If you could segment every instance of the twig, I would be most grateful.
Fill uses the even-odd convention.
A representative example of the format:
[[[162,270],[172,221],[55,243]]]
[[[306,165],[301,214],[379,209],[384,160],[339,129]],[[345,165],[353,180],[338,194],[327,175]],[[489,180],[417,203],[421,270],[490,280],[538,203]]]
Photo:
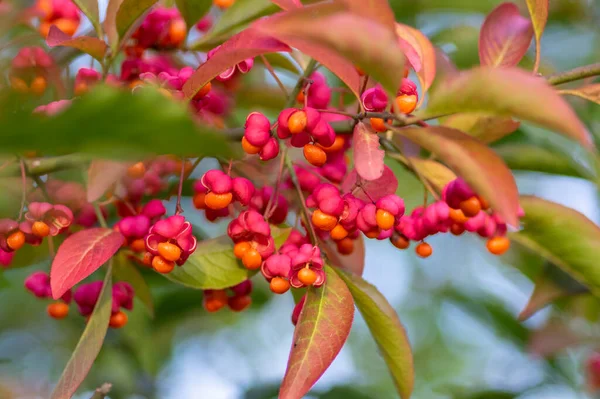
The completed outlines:
[[[286,155],[285,159],[287,168],[290,174],[291,181],[296,189],[300,202],[300,206],[305,224],[305,226],[309,234],[312,243],[315,245],[318,243],[318,238],[315,231],[311,221],[310,214],[306,206],[305,199],[290,157]]]
[[[99,223],[102,227],[107,228],[108,228],[106,221],[98,203],[94,203],[93,205]]]
[[[277,75],[269,61],[267,60],[265,56],[261,54],[260,56],[265,66],[273,78],[274,78],[278,85],[281,90],[287,98],[288,94],[287,90]]]
[[[185,158],[182,158],[181,163],[181,168],[180,177],[179,181],[177,198],[176,205],[175,215],[179,215],[179,214],[183,213],[183,209],[181,206],[181,202],[183,183],[185,179],[185,162],[186,162]]]
[[[90,399],[104,399],[106,395],[108,395],[109,394],[112,387],[112,384],[108,383],[103,383],[100,387],[96,389],[93,395]]]
[[[311,59],[305,70],[298,80],[295,86],[289,96],[286,104],[286,108],[292,107],[298,95],[302,89],[305,81],[312,73],[317,66],[317,62],[313,59]]]
[[[275,210],[277,206],[277,202],[279,194],[279,191],[283,174],[283,172],[286,156],[287,158],[287,147],[284,147],[281,154],[281,158],[278,173],[278,175],[273,192],[269,200],[265,209],[265,218],[267,221],[271,217]]]
[[[600,75],[600,63],[596,63],[590,65],[578,67],[571,70],[566,71],[557,73],[549,76],[547,78],[548,83],[552,85],[558,85],[586,78]]]
[[[26,169],[25,164],[22,158],[21,158],[19,163],[20,163],[21,174],[22,184],[22,196],[18,220],[22,220],[21,219],[23,215],[23,211],[25,206],[27,192],[26,183],[27,185],[26,173]]]

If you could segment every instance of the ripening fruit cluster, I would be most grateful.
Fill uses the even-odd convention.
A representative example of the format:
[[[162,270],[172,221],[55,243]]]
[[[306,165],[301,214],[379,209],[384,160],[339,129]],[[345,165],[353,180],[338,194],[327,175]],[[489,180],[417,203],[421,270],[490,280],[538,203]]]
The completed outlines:
[[[103,285],[103,281],[97,281],[80,285],[73,293],[71,289],[66,292],[59,300],[51,303],[47,306],[47,312],[49,316],[55,319],[63,319],[67,317],[69,313],[70,303],[74,300],[81,316],[88,318],[92,313],[100,295]],[[112,306],[109,324],[110,328],[120,328],[126,325],[128,320],[127,314],[121,310],[133,310],[133,299],[135,294],[133,289],[129,283],[123,282],[116,282],[112,287]],[[52,299],[50,283],[50,276],[44,272],[39,271],[33,273],[27,277],[24,284],[26,289],[38,298],[45,299]]]

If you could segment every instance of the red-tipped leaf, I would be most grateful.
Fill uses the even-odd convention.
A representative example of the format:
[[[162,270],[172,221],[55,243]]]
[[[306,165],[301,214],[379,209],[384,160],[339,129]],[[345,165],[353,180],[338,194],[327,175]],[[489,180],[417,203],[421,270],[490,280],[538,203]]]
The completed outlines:
[[[187,98],[192,98],[200,89],[214,78],[227,69],[246,59],[255,57],[265,53],[282,52],[287,52],[291,51],[289,46],[270,36],[262,33],[255,29],[249,28],[234,36],[224,43],[214,55],[197,69],[183,86],[183,92]]]
[[[49,47],[63,46],[75,48],[91,56],[101,62],[103,61],[107,48],[108,48],[105,42],[97,38],[86,36],[72,37],[66,34],[54,25],[51,25],[46,41],[46,42]]]
[[[123,244],[124,238],[122,234],[111,229],[105,228],[94,228],[80,231],[70,236],[61,244],[53,261],[50,274],[52,294],[54,299],[60,298],[65,292],[90,275],[113,256]]]
[[[301,399],[310,389],[326,370],[337,356],[349,335],[354,316],[354,303],[350,292],[343,280],[329,267],[325,265],[326,277],[326,283],[319,288],[309,288],[306,296],[306,300],[295,330],[289,359],[286,371],[279,394],[279,399]]]

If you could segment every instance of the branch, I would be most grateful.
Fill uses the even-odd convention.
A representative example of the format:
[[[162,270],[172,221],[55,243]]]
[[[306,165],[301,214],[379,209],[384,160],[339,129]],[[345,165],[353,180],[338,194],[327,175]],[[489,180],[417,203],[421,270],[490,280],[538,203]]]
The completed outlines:
[[[67,155],[41,159],[25,160],[25,165],[28,175],[33,176],[41,176],[53,172],[78,167],[87,162],[92,158],[81,154],[70,154]],[[20,173],[20,165],[17,163],[8,165],[0,171],[0,177],[13,176],[18,176]]]
[[[589,77],[598,76],[600,75],[600,63],[596,63],[590,65],[578,67],[568,71],[561,72],[548,76],[547,79],[548,83],[552,85],[558,85],[582,79]]]
[[[103,383],[100,387],[96,389],[93,395],[90,399],[104,399],[106,395],[108,395],[112,387],[112,384],[108,383]]]

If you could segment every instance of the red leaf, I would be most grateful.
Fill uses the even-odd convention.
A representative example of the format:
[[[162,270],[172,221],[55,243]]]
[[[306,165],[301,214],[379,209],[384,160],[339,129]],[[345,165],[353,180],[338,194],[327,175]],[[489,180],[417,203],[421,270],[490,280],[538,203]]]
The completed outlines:
[[[353,65],[359,66],[390,92],[396,92],[400,85],[402,74],[397,72],[404,68],[404,58],[394,33],[379,23],[346,10],[343,4],[335,3],[323,3],[292,11],[281,13],[257,22],[254,26],[307,54],[323,64],[335,74],[358,96],[359,86],[359,77]],[[324,26],[328,29],[314,29],[315,26]]]
[[[282,9],[284,10],[288,10],[296,8],[300,8],[303,7],[299,0],[271,0],[271,1]]]
[[[94,58],[101,62],[103,61],[107,48],[107,46],[105,42],[97,38],[85,36],[81,36],[73,38],[66,34],[54,25],[51,25],[46,41],[47,45],[50,47],[62,46],[71,47],[79,50],[90,55]]]
[[[362,277],[365,265],[365,257],[366,253],[365,250],[364,235],[360,234],[354,241],[354,248],[352,253],[348,255],[340,254],[334,241],[330,240],[323,242],[321,247],[327,256],[332,265],[351,272]]]
[[[306,296],[306,300],[294,333],[292,346],[285,376],[282,383],[278,399],[299,399],[303,397],[331,364],[342,348],[350,332],[354,315],[354,304],[352,296],[346,285],[331,267],[326,266],[326,283],[320,288],[309,288]]]
[[[337,0],[340,2],[345,4],[350,11],[379,23],[392,31],[394,30],[395,22],[395,17],[388,0]]]
[[[87,195],[87,202],[93,202],[99,199],[109,188],[126,174],[128,166],[124,163],[120,162],[101,160],[92,161],[88,170]]]
[[[480,32],[479,43],[479,56],[481,65],[499,67],[516,66],[527,52],[533,36],[533,27],[530,20],[520,15],[518,7],[512,3],[502,3],[491,12],[487,17],[484,22]]]
[[[426,36],[419,30],[403,24],[396,23],[396,33],[399,39],[400,45],[416,73],[420,81],[422,93],[419,100],[419,104],[424,100],[425,94],[431,86],[436,75],[436,53],[435,48]]]
[[[232,37],[220,47],[220,49],[208,60],[197,69],[183,86],[183,92],[187,98],[192,98],[202,87],[228,68],[248,58],[252,58],[262,54],[276,52],[288,52],[292,50],[285,44],[269,36],[264,34],[253,28],[249,28]]]
[[[571,89],[560,90],[559,93],[565,95],[565,94],[570,95],[577,96],[596,103],[600,105],[600,82],[595,84],[588,85],[579,88]]]
[[[358,175],[364,179],[369,181],[378,179],[383,175],[384,169],[384,160],[385,152],[380,148],[379,141],[379,136],[375,133],[371,131],[361,122],[356,125],[354,129],[352,144],[355,168]]]
[[[58,299],[69,289],[90,275],[113,256],[123,244],[124,238],[119,232],[106,228],[94,228],[80,231],[68,237],[59,248],[51,267],[51,287],[54,300]]]
[[[395,193],[398,187],[398,181],[393,172],[388,166],[384,165],[383,173],[378,179],[367,181],[362,181],[357,172],[354,168],[346,177],[342,183],[341,188],[343,192],[348,192],[352,190],[353,193],[356,197],[365,201],[375,201],[384,196]],[[362,189],[357,186],[358,182]],[[368,193],[368,196],[364,193]]]

